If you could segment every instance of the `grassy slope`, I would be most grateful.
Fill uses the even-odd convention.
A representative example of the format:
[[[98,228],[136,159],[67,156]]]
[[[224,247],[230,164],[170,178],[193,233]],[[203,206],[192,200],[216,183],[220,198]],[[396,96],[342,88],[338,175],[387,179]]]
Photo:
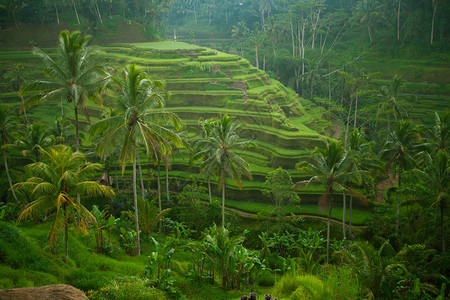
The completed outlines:
[[[151,253],[152,249],[148,240],[144,236],[142,244],[143,254],[139,256],[128,256],[118,247],[118,243],[113,235],[111,253],[107,255],[95,253],[95,241],[93,235],[84,236],[80,234],[75,235],[70,230],[69,241],[69,260],[64,264],[61,259],[64,254],[63,241],[59,240],[54,247],[53,253],[48,252],[48,245],[47,240],[50,222],[40,224],[24,223],[17,227],[11,224],[0,221],[0,251],[1,255],[0,274],[0,289],[6,288],[29,287],[60,283],[70,284],[86,292],[107,286],[115,278],[126,276],[131,278],[145,276],[145,267],[148,263],[148,257]],[[177,285],[189,299],[235,299],[239,297],[241,292],[235,292],[218,289],[211,285],[200,282],[194,282],[185,276],[188,272],[188,265],[190,261],[190,252],[178,246],[172,260],[172,266],[173,278],[177,280]],[[162,242],[166,237],[155,235],[155,238]]]

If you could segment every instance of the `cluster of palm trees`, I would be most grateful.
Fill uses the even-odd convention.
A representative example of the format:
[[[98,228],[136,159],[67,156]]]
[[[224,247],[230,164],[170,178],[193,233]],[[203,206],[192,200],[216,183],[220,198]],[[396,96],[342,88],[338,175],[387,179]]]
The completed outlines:
[[[314,181],[319,182],[325,190],[319,201],[319,208],[328,208],[327,247],[327,263],[329,259],[330,222],[333,205],[333,196],[338,192],[343,194],[343,237],[346,238],[345,221],[346,195],[350,194],[350,215],[349,228],[351,237],[351,213],[353,196],[366,202],[365,197],[354,188],[364,186],[369,191],[376,192],[375,183],[389,173],[396,183],[396,227],[395,234],[398,239],[400,224],[400,206],[420,201],[426,213],[433,207],[440,209],[441,250],[445,253],[445,213],[448,206],[450,171],[448,148],[448,143],[450,135],[450,112],[445,112],[441,114],[436,113],[434,125],[431,129],[426,130],[409,121],[399,121],[388,133],[387,139],[378,155],[373,152],[373,144],[364,140],[362,132],[355,130],[350,134],[347,142],[333,140],[327,141],[325,148],[316,148],[313,152],[312,160],[300,162],[297,166],[301,172],[306,172],[313,175],[309,180],[297,183],[296,186]],[[425,199],[411,199],[407,200],[403,185],[403,176],[406,171],[410,171],[411,175],[422,176],[423,183],[429,190],[431,201]],[[415,185],[416,190],[421,188]]]
[[[162,81],[151,80],[147,73],[133,64],[126,66],[117,76],[113,75],[114,69],[97,60],[99,50],[88,45],[91,37],[77,32],[62,31],[59,37],[58,53],[55,59],[39,49],[35,49],[34,53],[39,56],[44,64],[46,77],[25,84],[19,93],[25,98],[21,111],[39,103],[56,100],[61,103],[61,117],[55,121],[55,129],[52,136],[48,128],[39,122],[28,126],[26,132],[15,144],[25,154],[33,154],[36,162],[28,167],[33,176],[25,182],[13,185],[9,171],[6,147],[2,147],[6,169],[13,197],[19,202],[16,192],[21,191],[26,192],[34,201],[27,204],[20,214],[19,220],[33,216],[40,211],[40,206],[45,211],[49,210],[52,202],[57,211],[50,238],[51,244],[58,227],[62,224],[67,227],[75,214],[67,212],[68,206],[77,213],[81,210],[87,214],[86,223],[79,218],[75,224],[83,226],[88,223],[95,223],[95,219],[83,207],[80,200],[87,196],[82,187],[89,188],[91,194],[111,197],[113,193],[112,189],[98,184],[87,185],[85,171],[83,176],[70,176],[70,184],[65,183],[65,167],[75,174],[91,165],[70,163],[50,178],[41,168],[56,168],[56,159],[62,156],[87,158],[81,151],[79,121],[78,114],[81,109],[90,122],[87,106],[89,100],[93,100],[101,104],[104,95],[111,95],[114,101],[114,108],[101,119],[90,126],[89,137],[95,146],[95,151],[102,160],[111,159],[118,159],[123,174],[128,162],[132,162],[132,177],[137,254],[140,254],[139,207],[145,207],[145,189],[142,176],[139,154],[144,148],[147,157],[158,165],[158,174],[160,162],[164,162],[168,172],[169,160],[173,147],[183,147],[183,142],[179,133],[182,129],[181,120],[173,113],[163,110],[168,94]],[[222,191],[222,227],[226,223],[224,213],[226,180],[229,176],[241,187],[243,174],[251,178],[248,164],[233,150],[249,146],[249,142],[239,140],[237,133],[239,125],[226,115],[221,118],[206,120],[203,127],[204,137],[193,142],[193,161],[203,157],[200,175],[205,175],[210,182],[210,176],[219,176],[219,187]],[[74,125],[75,152],[68,146],[61,146],[69,141],[71,134],[64,115],[63,101],[73,104],[75,120]],[[2,130],[2,145],[12,144],[11,128],[17,126],[5,110],[1,110]],[[52,184],[61,181],[60,185],[52,189],[40,188],[34,189],[32,184],[47,182]],[[161,193],[158,175],[159,214],[162,215]],[[138,169],[141,183],[142,197],[138,196]],[[37,205],[41,196],[45,198],[47,202]],[[91,169],[99,171],[99,164],[93,164]],[[62,206],[64,219],[58,212]],[[49,148],[59,140],[59,145]],[[48,191],[50,199],[44,195]]]

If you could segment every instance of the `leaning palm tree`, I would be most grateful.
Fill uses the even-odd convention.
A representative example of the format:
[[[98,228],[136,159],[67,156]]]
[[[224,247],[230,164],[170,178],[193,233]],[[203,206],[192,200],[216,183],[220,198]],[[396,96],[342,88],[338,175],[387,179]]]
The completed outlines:
[[[18,218],[18,223],[26,218],[34,218],[40,214],[53,213],[54,217],[49,236],[49,243],[51,249],[59,231],[63,229],[65,238],[65,253],[64,262],[68,257],[68,226],[73,220],[76,212],[80,218],[78,222],[74,222],[81,230],[86,231],[88,223],[95,224],[95,219],[92,215],[81,203],[76,200],[78,194],[84,197],[100,196],[111,197],[115,194],[112,189],[97,182],[89,180],[103,167],[99,164],[88,163],[84,155],[78,152],[73,152],[70,147],[63,145],[58,145],[46,150],[41,149],[42,157],[42,161],[30,164],[25,167],[33,175],[24,182],[17,183],[13,186],[13,190],[22,190],[29,193],[34,200],[25,206],[20,212]]]
[[[201,170],[200,175],[205,175],[208,177],[212,175],[218,175],[219,179],[219,188],[222,192],[222,226],[225,226],[225,199],[226,179],[229,177],[236,183],[239,188],[242,188],[242,175],[246,176],[250,179],[252,179],[251,173],[249,169],[249,164],[234,151],[254,145],[251,141],[240,141],[237,132],[239,125],[233,121],[232,117],[225,115],[215,124],[209,137],[198,142],[198,147],[203,150],[196,153],[193,158],[195,161],[199,157],[205,157],[200,167]]]
[[[0,128],[1,148],[4,160],[4,164],[6,173],[8,180],[9,186],[12,187],[12,181],[9,170],[7,153],[6,150],[7,146],[12,142],[14,129],[18,128],[18,124],[15,119],[10,113],[6,107],[2,105],[0,108]],[[11,189],[12,194],[15,201],[19,203],[19,201],[13,189]]]
[[[66,30],[60,33],[59,38],[58,49],[56,58],[54,59],[40,49],[35,48],[33,53],[39,57],[44,65],[44,73],[47,75],[45,79],[39,79],[25,85],[20,92],[21,96],[28,92],[33,92],[27,98],[22,109],[23,110],[41,101],[52,100],[61,101],[61,112],[63,115],[63,108],[62,104],[64,100],[74,104],[76,140],[76,150],[78,151],[80,146],[78,112],[80,107],[89,121],[89,116],[87,108],[87,103],[88,99],[92,99],[101,102],[98,92],[110,78],[103,64],[96,62],[95,59],[99,53],[98,49],[88,46],[88,44],[92,36],[88,35],[83,35],[78,31],[71,33]]]
[[[401,192],[402,176],[403,171],[413,168],[416,164],[414,156],[416,152],[421,146],[419,143],[420,137],[416,126],[408,121],[404,121],[397,124],[393,131],[390,131],[386,142],[381,153],[381,157],[387,159],[388,161],[385,168],[388,170],[389,168],[393,167],[393,172],[398,174],[397,206],[396,236],[398,237],[399,227],[400,196]]]
[[[352,162],[352,160],[341,143],[332,140],[328,141],[325,148],[315,148],[313,152],[313,162],[303,161],[297,164],[297,168],[303,171],[309,171],[313,176],[305,183],[309,184],[313,181],[317,181],[325,187],[325,190],[319,200],[319,207],[322,211],[328,206],[327,239],[327,264],[329,260],[330,222],[334,195],[337,191],[350,193],[361,197],[358,193],[348,187],[348,183],[353,182],[359,183],[361,180],[360,172],[350,169]],[[300,182],[295,185],[297,186],[306,182]]]
[[[137,251],[140,256],[139,218],[137,197],[136,174],[136,153],[139,143],[143,144],[149,156],[158,157],[157,153],[172,153],[170,141],[177,147],[182,145],[180,137],[173,130],[163,125],[170,124],[177,130],[181,130],[181,123],[178,117],[174,114],[163,110],[165,92],[163,83],[159,81],[153,81],[148,78],[148,74],[132,64],[125,67],[121,77],[116,78],[112,81],[111,88],[118,97],[116,103],[117,115],[106,118],[97,122],[91,126],[90,136],[102,135],[97,144],[97,153],[103,157],[108,156],[116,147],[120,149],[119,159],[123,174],[127,162],[131,160],[133,164],[133,191],[137,240]]]

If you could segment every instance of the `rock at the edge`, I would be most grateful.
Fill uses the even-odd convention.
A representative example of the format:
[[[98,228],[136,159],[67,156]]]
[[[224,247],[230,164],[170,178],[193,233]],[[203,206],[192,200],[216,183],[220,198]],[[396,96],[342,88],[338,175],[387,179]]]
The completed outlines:
[[[35,288],[20,288],[14,289],[0,290],[0,300],[86,300],[88,299],[83,292],[69,285],[59,284],[57,285],[51,285]]]

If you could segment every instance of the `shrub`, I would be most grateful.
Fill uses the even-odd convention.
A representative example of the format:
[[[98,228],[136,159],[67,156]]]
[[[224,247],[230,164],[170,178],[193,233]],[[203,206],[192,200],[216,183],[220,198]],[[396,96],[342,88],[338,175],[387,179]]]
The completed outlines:
[[[258,281],[259,286],[273,286],[275,283],[275,277],[273,273],[267,270],[264,270],[259,274]]]
[[[86,292],[90,290],[97,290],[107,285],[108,283],[104,275],[100,272],[89,272],[85,270],[81,269],[77,269],[72,271],[68,277],[68,280],[71,285]]]
[[[164,293],[160,290],[153,288],[149,286],[149,280],[136,277],[119,277],[112,281],[105,287],[95,291],[91,291],[87,294],[90,300],[126,300],[130,299],[137,300],[144,300],[148,299],[159,300],[166,300],[167,298]]]

